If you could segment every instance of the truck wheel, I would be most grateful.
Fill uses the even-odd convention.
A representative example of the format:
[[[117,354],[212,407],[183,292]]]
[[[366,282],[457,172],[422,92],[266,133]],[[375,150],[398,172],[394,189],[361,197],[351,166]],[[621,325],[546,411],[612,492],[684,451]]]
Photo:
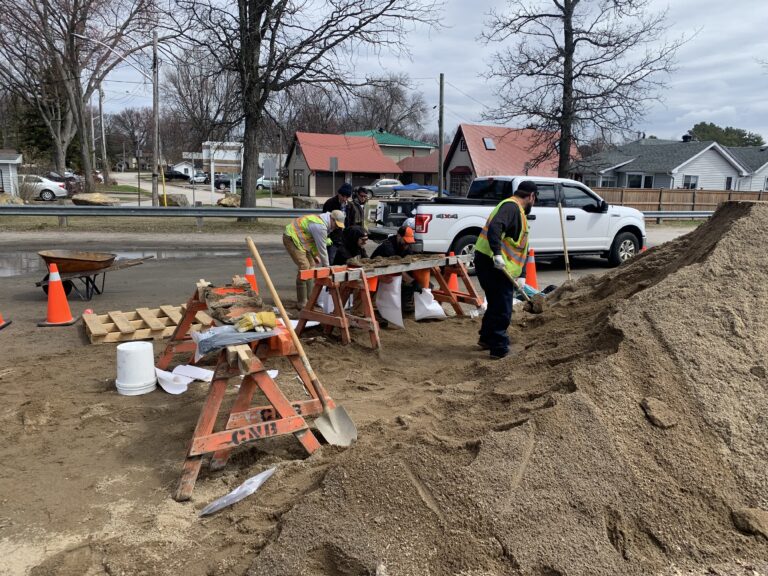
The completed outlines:
[[[471,255],[472,259],[467,266],[468,273],[472,275],[475,273],[474,260],[475,243],[476,243],[478,237],[474,234],[468,234],[459,238],[454,242],[453,251],[456,255]]]
[[[640,243],[636,236],[630,232],[622,232],[616,236],[612,244],[608,258],[609,262],[612,266],[617,266],[635,256],[639,253],[639,249]]]

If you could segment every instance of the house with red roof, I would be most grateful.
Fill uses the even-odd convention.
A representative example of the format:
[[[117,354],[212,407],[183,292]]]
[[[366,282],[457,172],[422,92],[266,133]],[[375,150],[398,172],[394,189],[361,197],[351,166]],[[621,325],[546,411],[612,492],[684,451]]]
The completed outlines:
[[[416,183],[426,185],[438,185],[438,163],[439,155],[438,150],[434,149],[428,156],[411,156],[404,158],[398,162],[398,166],[402,169],[403,173],[400,179],[404,184]]]
[[[546,145],[539,142],[540,131],[532,129],[515,129],[506,127],[465,124],[460,124],[448,151],[444,165],[446,176],[446,188],[454,195],[465,196],[474,177],[494,175],[523,175],[556,177],[558,164],[556,155],[546,161],[534,166],[535,159],[543,152]]]
[[[348,182],[354,187],[371,185],[378,178],[397,178],[402,172],[401,168],[390,158],[383,154],[376,140],[369,136],[353,136],[297,132],[286,160],[289,181],[294,194],[302,196],[332,196],[343,182]]]

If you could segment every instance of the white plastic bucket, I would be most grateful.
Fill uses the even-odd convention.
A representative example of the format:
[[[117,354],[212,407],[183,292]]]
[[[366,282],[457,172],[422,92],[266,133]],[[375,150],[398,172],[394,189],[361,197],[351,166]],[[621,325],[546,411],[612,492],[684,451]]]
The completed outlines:
[[[152,342],[128,342],[117,345],[117,371],[116,386],[119,393],[123,395],[141,395],[155,390],[157,380],[154,365],[154,354]]]

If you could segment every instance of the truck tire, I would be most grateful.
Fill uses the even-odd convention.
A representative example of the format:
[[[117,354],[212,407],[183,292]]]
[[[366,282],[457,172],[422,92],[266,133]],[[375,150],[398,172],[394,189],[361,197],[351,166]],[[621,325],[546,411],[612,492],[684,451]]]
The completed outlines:
[[[635,256],[639,253],[640,243],[635,234],[626,231],[618,234],[614,239],[608,257],[609,263],[613,266],[617,266]]]
[[[469,254],[473,256],[472,261],[467,266],[467,270],[470,275],[474,275],[475,271],[474,264],[474,254],[475,246],[478,236],[470,233],[460,237],[454,242],[452,251],[457,255],[462,255]]]

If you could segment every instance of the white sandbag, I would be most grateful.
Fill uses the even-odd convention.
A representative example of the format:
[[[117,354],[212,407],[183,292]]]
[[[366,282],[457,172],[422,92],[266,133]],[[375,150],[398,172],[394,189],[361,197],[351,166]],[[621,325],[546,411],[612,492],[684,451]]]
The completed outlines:
[[[441,304],[435,300],[431,290],[425,287],[420,293],[414,293],[414,299],[415,307],[414,316],[416,321],[427,319],[432,319],[445,318],[446,314]]]
[[[322,309],[324,313],[329,314],[333,314],[335,308],[335,304],[332,296],[329,290],[324,286],[318,298],[318,304]],[[350,309],[352,305],[352,296],[350,295],[344,309]]]
[[[380,279],[376,294],[376,305],[382,318],[395,325],[400,327],[404,327],[402,312],[401,290],[402,276],[394,276],[390,282],[385,282]]]

